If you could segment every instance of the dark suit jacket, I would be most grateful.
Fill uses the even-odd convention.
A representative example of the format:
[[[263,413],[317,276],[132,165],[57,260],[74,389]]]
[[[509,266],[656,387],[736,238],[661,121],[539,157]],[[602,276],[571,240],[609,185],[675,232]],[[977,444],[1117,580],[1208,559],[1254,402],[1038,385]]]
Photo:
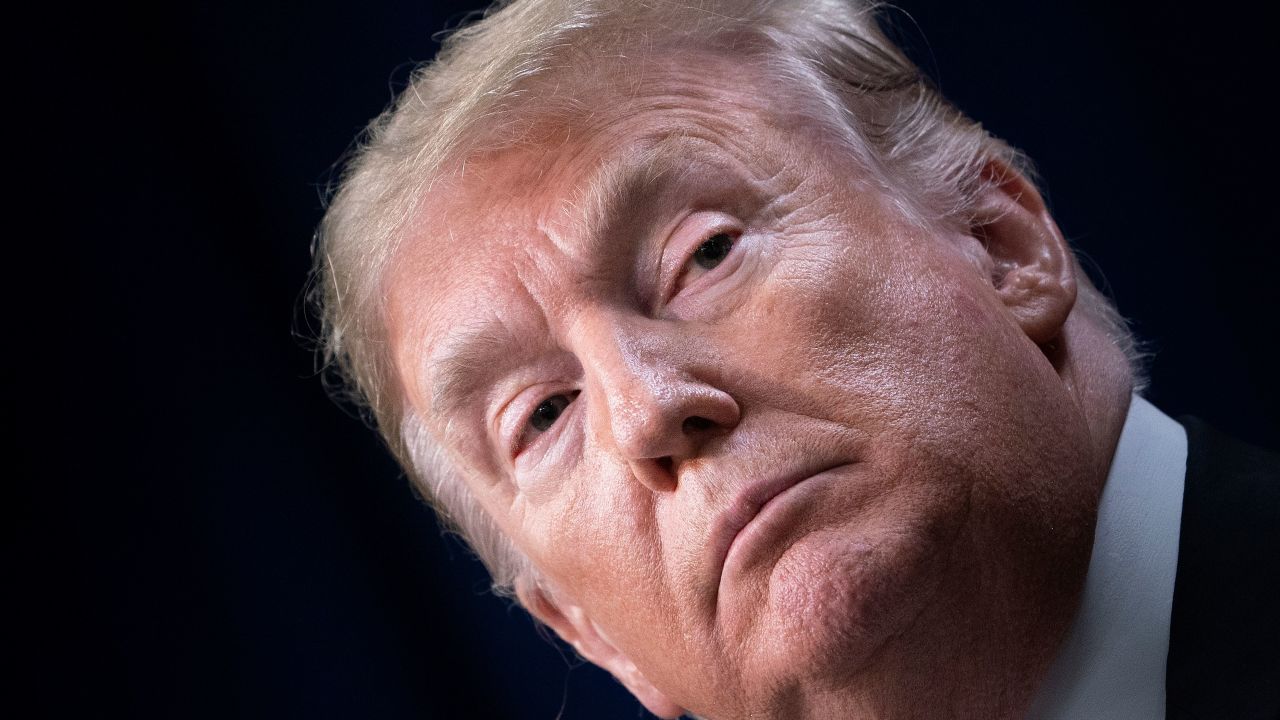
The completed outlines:
[[[1280,720],[1280,455],[1240,443],[1217,432],[1195,418],[1182,417],[1188,436],[1188,457],[1167,669],[1167,720]]]

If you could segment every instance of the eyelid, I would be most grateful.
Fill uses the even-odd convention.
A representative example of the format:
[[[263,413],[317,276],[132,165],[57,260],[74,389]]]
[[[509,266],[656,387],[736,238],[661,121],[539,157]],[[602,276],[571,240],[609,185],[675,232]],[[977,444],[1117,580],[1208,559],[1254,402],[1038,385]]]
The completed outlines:
[[[499,411],[499,436],[504,455],[512,462],[521,457],[527,449],[545,438],[553,437],[562,431],[566,416],[571,412],[580,391],[576,389],[554,384],[540,383],[521,392]],[[570,401],[551,427],[535,436],[531,441],[525,442],[525,436],[530,427],[533,415],[542,403],[558,395],[567,395]]]
[[[665,306],[680,291],[679,282],[684,276],[697,249],[708,240],[719,234],[726,234],[734,238],[734,247],[730,249],[730,256],[737,250],[738,240],[744,232],[742,222],[723,212],[704,211],[693,213],[673,231],[667,246],[663,251],[660,268],[662,280],[660,296]],[[720,268],[706,271],[711,274]]]

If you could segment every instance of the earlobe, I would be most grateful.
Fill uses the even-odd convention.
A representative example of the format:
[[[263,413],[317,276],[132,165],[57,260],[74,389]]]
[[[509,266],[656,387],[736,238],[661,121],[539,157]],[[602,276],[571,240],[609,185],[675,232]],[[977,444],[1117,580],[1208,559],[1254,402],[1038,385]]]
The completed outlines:
[[[989,184],[981,196],[970,226],[970,233],[983,244],[990,262],[991,280],[998,295],[1030,339],[1043,347],[1058,337],[1076,300],[1076,267],[1071,250],[1048,212],[1038,190],[1021,174],[998,161],[989,161],[982,175]]]
[[[535,580],[517,582],[516,593],[521,603],[536,619],[551,628],[583,657],[608,671],[620,682],[655,716],[674,720],[684,714],[684,709],[673,702],[649,681],[630,659],[613,645],[581,608],[560,597],[554,597]]]

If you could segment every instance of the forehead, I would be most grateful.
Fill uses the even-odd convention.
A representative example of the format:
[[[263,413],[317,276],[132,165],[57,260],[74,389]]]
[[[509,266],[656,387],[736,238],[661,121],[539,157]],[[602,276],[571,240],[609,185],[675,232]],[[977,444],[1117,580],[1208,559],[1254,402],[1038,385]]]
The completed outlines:
[[[566,71],[540,79],[524,92],[537,98],[525,102],[521,110],[525,123],[513,130],[503,124],[497,131],[507,136],[480,136],[478,148],[452,170],[447,188],[426,198],[426,211],[441,220],[457,219],[459,213],[471,219],[476,209],[528,216],[542,222],[589,214],[594,208],[580,206],[597,196],[611,172],[630,162],[676,160],[660,150],[679,151],[679,140],[706,140],[746,156],[755,155],[746,144],[760,142],[759,129],[804,121],[768,90],[764,62],[750,61],[760,72],[747,71],[742,63],[717,52],[685,52],[668,58],[628,58],[599,63],[582,72]],[[686,143],[689,152],[697,143]]]
[[[501,149],[474,153],[434,185],[400,246],[385,279],[389,328],[396,365],[417,401],[431,404],[419,381],[425,367],[449,345],[449,338],[487,325],[499,334],[520,335],[535,331],[536,319],[516,312],[529,275],[548,269],[539,264],[549,256],[584,262],[596,250],[588,240],[602,237],[598,225],[606,219],[645,209],[636,203],[671,177],[696,166],[721,167],[728,173],[764,177],[778,173],[786,137],[798,136],[814,123],[759,80],[765,73],[744,72],[743,63],[717,54],[690,53],[623,66],[601,66],[571,83],[553,77],[544,81],[548,88],[520,142]]]

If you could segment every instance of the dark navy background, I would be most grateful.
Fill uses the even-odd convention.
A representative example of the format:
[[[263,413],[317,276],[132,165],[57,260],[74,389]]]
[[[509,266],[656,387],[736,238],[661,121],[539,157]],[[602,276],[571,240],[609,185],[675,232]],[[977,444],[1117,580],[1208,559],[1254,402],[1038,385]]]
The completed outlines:
[[[374,436],[325,397],[298,329],[311,240],[332,166],[360,129],[436,48],[432,33],[460,19],[466,4],[317,2],[276,5],[240,1],[154,10],[44,8],[40,22],[10,27],[29,46],[11,67],[24,100],[10,104],[10,151],[37,159],[32,172],[9,168],[24,189],[9,206],[9,405],[19,434],[5,542],[12,550],[5,595],[16,601],[7,638],[17,698],[51,716],[76,708],[92,717],[189,718],[630,718],[643,713],[610,679],[539,636],[523,612],[488,594],[485,574],[456,541],[444,539]],[[1093,262],[1153,353],[1150,397],[1170,414],[1194,413],[1246,440],[1276,445],[1276,171],[1274,43],[1260,5],[1140,3],[905,2],[895,16],[905,42],[953,101],[1035,158],[1061,228]]]

